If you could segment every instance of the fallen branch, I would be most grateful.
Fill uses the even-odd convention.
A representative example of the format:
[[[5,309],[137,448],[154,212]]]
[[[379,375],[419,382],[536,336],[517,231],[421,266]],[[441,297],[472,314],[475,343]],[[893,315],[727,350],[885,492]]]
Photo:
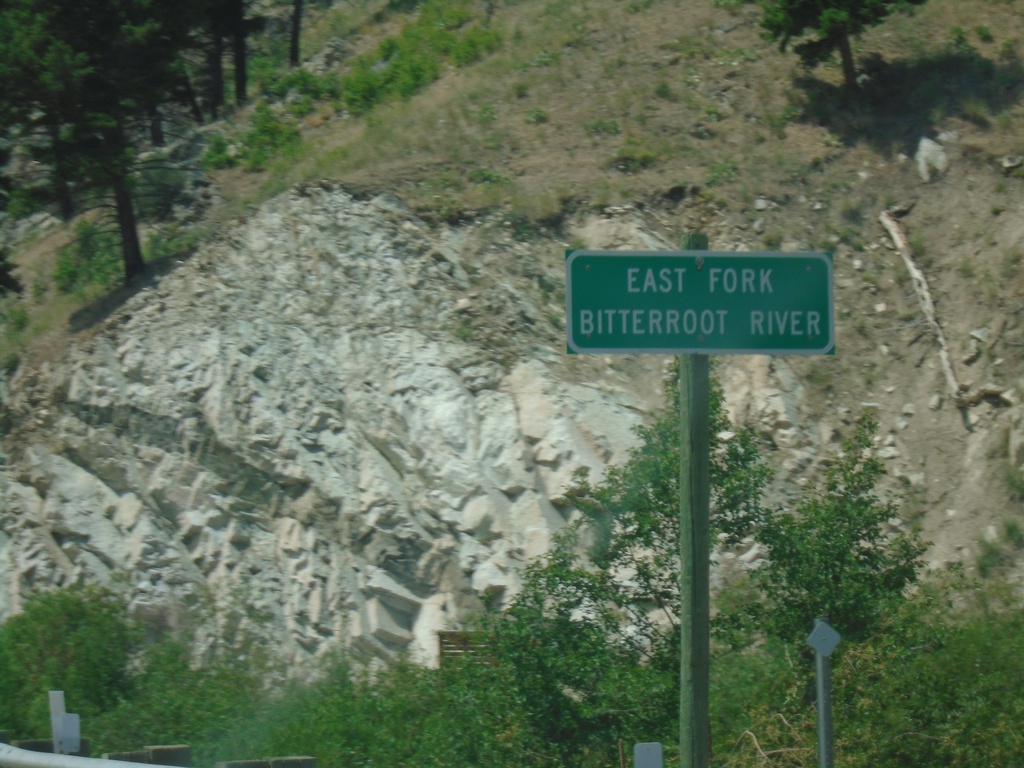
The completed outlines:
[[[910,275],[919,304],[938,343],[940,360],[949,392],[957,407],[962,408],[966,406],[962,391],[954,369],[945,336],[938,321],[926,278],[914,261],[907,239],[900,225],[891,211],[887,210],[880,214],[880,221],[890,235],[898,250]]]

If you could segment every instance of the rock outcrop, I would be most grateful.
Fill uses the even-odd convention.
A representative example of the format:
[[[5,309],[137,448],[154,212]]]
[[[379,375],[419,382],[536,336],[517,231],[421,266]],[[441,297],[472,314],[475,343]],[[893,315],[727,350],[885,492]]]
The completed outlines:
[[[456,231],[424,227],[393,198],[356,199],[334,185],[305,185],[277,198],[124,303],[59,360],[22,368],[2,391],[10,431],[0,481],[0,618],[16,611],[30,592],[82,581],[106,583],[125,592],[135,613],[152,624],[191,629],[206,644],[240,628],[272,642],[295,668],[339,646],[354,645],[380,657],[404,650],[429,664],[437,651],[436,629],[457,627],[486,600],[506,599],[517,591],[521,564],[544,551],[567,512],[552,505],[578,467],[600,471],[630,446],[646,405],[625,389],[568,381],[569,364],[555,347],[518,356],[472,328],[475,314],[514,338],[517,324],[535,325],[547,310],[500,281],[482,288]]]

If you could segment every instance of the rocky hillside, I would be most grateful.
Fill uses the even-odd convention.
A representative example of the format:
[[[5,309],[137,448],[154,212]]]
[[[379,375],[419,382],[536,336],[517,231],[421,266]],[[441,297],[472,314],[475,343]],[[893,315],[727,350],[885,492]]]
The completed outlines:
[[[914,20],[898,19],[865,38],[860,60],[874,63],[865,101],[843,101],[831,87],[837,72],[822,68],[813,80],[759,38],[753,6],[692,1],[681,36],[676,3],[608,4],[551,18],[529,1],[498,9],[492,21],[520,43],[473,69],[449,72],[419,97],[367,119],[328,113],[303,127],[310,156],[274,173],[307,179],[218,226],[192,256],[22,353],[20,365],[0,382],[6,432],[0,476],[0,618],[33,591],[87,580],[115,585],[150,624],[192,631],[208,646],[245,627],[278,644],[300,666],[345,643],[385,656],[406,648],[428,663],[436,654],[436,629],[459,627],[472,612],[515,592],[522,565],[541,552],[571,511],[553,504],[577,467],[601,471],[633,445],[633,428],[660,404],[665,357],[569,357],[564,354],[564,252],[567,247],[666,249],[688,232],[705,231],[716,250],[834,250],[838,354],[825,358],[722,357],[717,367],[734,421],[757,428],[777,475],[772,496],[783,504],[815,480],[842,433],[865,408],[881,422],[878,450],[890,469],[888,492],[904,496],[899,526],[917,525],[932,542],[930,564],[997,567],[1016,578],[1024,486],[1024,276],[1024,180],[1020,173],[1020,85],[999,89],[999,101],[970,104],[966,84],[981,61],[993,62],[993,78],[1020,72],[1007,3],[960,4],[934,0]],[[272,177],[235,170],[207,179],[230,204]],[[902,206],[907,261],[877,218],[891,206]],[[972,31],[972,54],[943,42],[952,24]],[[46,238],[16,256],[29,278]],[[928,97],[930,63],[949,89]],[[369,25],[352,45],[365,48],[381,30]],[[934,323],[924,310],[922,287],[934,301]],[[925,85],[912,86],[911,59]]]

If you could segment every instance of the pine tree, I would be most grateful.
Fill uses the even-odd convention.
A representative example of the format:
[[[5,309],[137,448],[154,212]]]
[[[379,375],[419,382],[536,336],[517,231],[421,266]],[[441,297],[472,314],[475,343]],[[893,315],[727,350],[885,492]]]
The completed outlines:
[[[806,36],[810,38],[794,46],[794,50],[808,67],[822,62],[838,50],[840,54],[845,84],[851,91],[858,88],[850,38],[859,36],[867,28],[881,23],[895,10],[907,9],[911,6],[921,5],[927,0],[759,0],[763,11],[762,26],[767,36],[780,42],[780,46],[784,51],[792,40]]]
[[[188,3],[155,3],[144,0],[9,0],[0,6],[0,107],[0,128],[28,147],[50,171],[52,184],[65,216],[73,211],[72,193],[77,189],[100,189],[113,194],[120,234],[127,281],[143,272],[143,262],[130,186],[130,173],[135,153],[129,135],[136,122],[147,118],[181,81],[180,52],[188,40]]]

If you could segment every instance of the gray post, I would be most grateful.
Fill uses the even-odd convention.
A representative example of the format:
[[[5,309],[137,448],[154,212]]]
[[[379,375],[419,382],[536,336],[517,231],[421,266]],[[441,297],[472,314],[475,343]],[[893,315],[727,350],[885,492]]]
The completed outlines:
[[[833,740],[831,704],[830,655],[840,640],[840,636],[824,619],[815,619],[813,629],[806,641],[815,651],[817,705],[818,745],[819,768],[833,768]]]
[[[709,473],[709,360],[707,355],[681,355],[679,384],[680,410],[680,528],[679,532],[680,572],[681,689],[680,694],[680,768],[708,768],[710,761],[709,664],[709,572],[710,556],[709,523],[710,496]],[[708,239],[704,235],[692,234],[684,237],[682,244],[684,250],[708,250]]]
[[[816,653],[816,681],[818,709],[817,713],[818,733],[818,754],[819,768],[833,768],[833,739],[831,709],[830,658],[820,653]]]

